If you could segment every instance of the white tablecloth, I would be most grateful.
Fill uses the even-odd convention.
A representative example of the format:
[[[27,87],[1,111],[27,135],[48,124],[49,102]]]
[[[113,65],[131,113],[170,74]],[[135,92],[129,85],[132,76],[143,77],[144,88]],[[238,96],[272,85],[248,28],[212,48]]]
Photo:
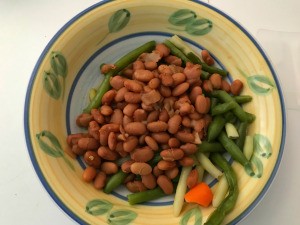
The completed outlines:
[[[1,124],[0,137],[2,159],[0,165],[0,224],[5,225],[50,225],[57,224],[72,225],[76,224],[55,204],[43,187],[34,171],[28,154],[24,136],[23,119],[24,100],[28,82],[37,59],[49,41],[60,28],[64,24],[81,11],[97,2],[96,0],[62,0],[58,1],[40,0],[0,0],[0,100],[1,104],[0,115]],[[236,20],[250,32],[260,43],[274,63],[286,98],[287,126],[287,132],[285,149],[281,166],[273,183],[265,197],[249,216],[239,224],[244,225],[263,225],[268,224],[277,225],[281,224],[294,225],[300,224],[300,180],[298,175],[300,154],[299,145],[297,141],[300,130],[299,122],[300,98],[299,88],[300,84],[300,1],[296,0],[277,1],[269,0],[229,0],[223,1],[211,0],[206,2],[222,10]]]

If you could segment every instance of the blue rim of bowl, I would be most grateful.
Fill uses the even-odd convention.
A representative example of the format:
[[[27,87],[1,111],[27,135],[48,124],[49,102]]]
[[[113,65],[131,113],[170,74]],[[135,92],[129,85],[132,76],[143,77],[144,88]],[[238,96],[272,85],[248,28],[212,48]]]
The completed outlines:
[[[32,142],[30,136],[29,119],[29,115],[30,101],[32,90],[37,73],[41,63],[53,44],[66,29],[73,23],[84,15],[96,8],[100,7],[105,4],[112,2],[109,0],[105,0],[95,4],[87,8],[78,14],[66,23],[54,36],[47,45],[40,56],[34,68],[29,81],[27,90],[25,98],[24,117],[24,125],[25,137],[29,155],[36,173],[42,184],[48,193],[59,207],[68,215],[75,221],[81,224],[88,224],[80,218],[64,204],[62,200],[58,197],[49,184],[43,174],[37,162],[33,149]],[[286,116],[284,100],[283,96],[278,79],[269,59],[261,47],[248,31],[244,28],[236,21],[228,15],[220,10],[206,3],[195,0],[191,0],[191,1],[206,7],[216,12],[224,17],[236,26],[247,36],[260,52],[268,66],[272,74],[274,80],[278,89],[278,92],[281,105],[282,115],[282,129],[281,142],[279,151],[276,163],[275,162],[274,168],[266,184],[260,193],[254,201],[238,216],[234,220],[229,223],[232,224],[236,224],[246,217],[258,204],[263,198],[270,187],[277,173],[282,157],[285,143],[286,131]]]

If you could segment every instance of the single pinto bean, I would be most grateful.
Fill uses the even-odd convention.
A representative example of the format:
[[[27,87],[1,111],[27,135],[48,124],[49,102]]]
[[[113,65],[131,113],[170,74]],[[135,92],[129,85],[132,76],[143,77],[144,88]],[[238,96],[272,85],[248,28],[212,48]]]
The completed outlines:
[[[83,155],[87,150],[86,149],[82,149],[76,144],[75,143],[72,147],[71,151],[77,155]]]
[[[196,109],[198,113],[203,114],[207,113],[209,111],[210,105],[209,106],[205,96],[201,95],[198,95],[195,102],[195,109]]]
[[[104,187],[106,183],[106,179],[107,177],[105,173],[101,171],[99,171],[94,180],[94,187],[99,190],[103,189],[103,187]]]
[[[109,161],[113,161],[117,159],[118,157],[118,153],[114,151],[112,151],[106,146],[100,146],[98,149],[97,154],[102,158]]]
[[[130,123],[129,123],[124,126],[124,130],[130,135],[144,135],[142,134],[146,133],[146,125],[144,123],[140,122],[132,122]]]
[[[160,84],[159,90],[160,94],[164,97],[167,98],[171,96],[172,94],[172,90],[168,87],[161,85]]]
[[[91,121],[89,124],[88,128],[88,132],[91,136],[97,140],[99,140],[99,132],[100,128],[99,124],[95,121]]]
[[[147,124],[147,129],[151,132],[156,132],[154,133],[166,131],[168,128],[168,124],[162,121],[158,121],[154,122],[151,122]]]
[[[167,87],[172,86],[174,81],[173,80],[172,76],[168,74],[161,74],[160,77],[161,77],[161,81],[162,85],[166,86]]]
[[[135,70],[134,74],[134,78],[139,81],[144,82],[149,82],[152,78],[153,80],[154,76],[153,74],[150,70],[138,69],[140,70]]]
[[[147,116],[148,116],[146,111],[143,109],[139,109],[135,110],[133,114],[133,118],[134,122],[140,122],[145,121],[147,120]]]
[[[159,118],[159,113],[160,115],[159,111],[151,111],[148,116],[147,119],[147,123],[153,122],[158,120]]]
[[[168,143],[169,138],[170,140],[170,135],[166,132],[161,132],[157,133],[152,133],[151,136],[157,143],[164,144]]]
[[[220,75],[216,73],[215,73],[211,75],[209,79],[214,89],[221,89],[222,83],[222,79],[221,75]]]
[[[142,97],[141,93],[127,92],[124,95],[124,100],[128,103],[132,103],[136,104],[141,102],[142,101],[141,97]]]
[[[185,93],[189,88],[189,83],[185,82],[183,83],[182,83],[175,87],[172,91],[172,96],[179,96]]]
[[[148,86],[152,89],[157,89],[160,85],[160,79],[158,78],[154,78],[152,79],[148,82]]]
[[[117,142],[117,137],[115,133],[114,132],[110,132],[108,136],[108,146],[111,150],[115,150]]]
[[[165,170],[169,170],[177,166],[175,161],[172,161],[160,160],[157,165],[158,169],[165,171]]]
[[[150,147],[146,146],[147,147],[144,147],[136,149],[135,150],[131,152],[131,157],[134,161],[139,162],[147,162],[153,158],[154,154],[154,153]]]
[[[173,179],[179,174],[179,170],[178,167],[175,167],[169,170],[166,170],[165,173],[166,176],[172,180]]]
[[[90,150],[94,150],[98,148],[99,147],[99,143],[96,139],[92,138],[82,138],[78,140],[78,147],[82,149]]]
[[[191,155],[197,152],[197,146],[194,144],[190,143],[186,143],[186,144],[180,146],[180,149],[182,149],[186,155]]]
[[[135,111],[136,110],[140,107],[139,106],[138,104],[134,104],[130,103],[126,105],[123,110],[123,114],[129,116],[127,117],[132,117]]]
[[[108,91],[103,95],[102,100],[102,104],[110,105],[111,103],[114,99],[117,93],[115,90],[112,89]]]
[[[132,66],[134,71],[138,70],[142,70],[145,69],[144,64],[141,60],[135,60],[137,61],[133,62]]]
[[[122,110],[117,108],[118,109],[114,109],[114,111],[112,115],[111,114],[111,118],[110,123],[116,124],[120,124],[120,126],[123,122],[123,114]]]
[[[127,160],[129,161],[125,161],[121,166],[121,170],[126,173],[130,173],[131,171],[130,166],[131,168],[131,165],[136,161],[132,160]]]
[[[92,115],[94,120],[98,123],[100,124],[104,124],[105,123],[105,119],[103,115],[100,113],[99,109],[92,109],[91,111],[91,115]]]
[[[151,173],[147,175],[143,175],[141,176],[142,178],[142,182],[145,186],[145,187],[149,189],[153,189],[155,188],[157,184],[156,181],[156,177]]]
[[[162,190],[163,190],[165,194],[169,195],[172,194],[174,189],[172,181],[166,176],[164,175],[160,175],[157,179],[157,183]]]
[[[211,80],[204,80],[203,83],[202,88],[203,86],[203,88],[207,93],[211,93],[213,91],[213,87],[211,82],[209,81]]]
[[[147,175],[151,173],[152,172],[152,168],[149,164],[142,162],[134,162],[131,166],[130,168],[132,172],[133,173],[139,175]]]
[[[189,189],[190,189],[197,185],[198,181],[198,171],[195,169],[193,169],[190,173],[187,179],[187,185]]]
[[[159,52],[162,57],[165,57],[169,55],[170,53],[170,49],[165,45],[161,43],[159,44],[157,44],[155,49]]]
[[[127,91],[129,90],[125,87],[121,87],[123,88],[120,88],[117,92],[114,100],[117,102],[119,102],[124,101],[125,97],[125,93],[129,92]]]
[[[163,174],[165,172],[162,170],[160,170],[156,165],[153,169],[153,174],[155,177],[159,177],[158,176]]]
[[[130,152],[134,150],[138,144],[139,141],[137,137],[135,136],[129,136],[123,144],[123,150],[126,152]]]
[[[182,83],[186,80],[186,77],[184,73],[176,73],[172,75],[173,81],[173,85],[176,86]]]
[[[243,88],[243,83],[238,79],[237,79],[233,81],[231,85],[231,89],[230,89],[232,94],[236,96],[240,94]]]
[[[173,149],[166,149],[160,152],[160,156],[164,159],[162,160],[169,161],[173,161],[178,160],[182,158],[183,158],[184,154],[184,153],[181,149],[177,148],[178,149],[171,148]]]
[[[103,162],[101,165],[101,169],[104,173],[108,175],[110,174],[114,174],[118,172],[118,165],[116,163],[112,162]]]
[[[146,144],[154,151],[160,150],[159,149],[159,147],[157,143],[152,137],[148,136],[146,136],[145,139]]]
[[[122,88],[123,86],[124,88],[124,78],[118,75],[113,77],[110,79],[110,85],[111,85],[113,89],[118,90]]]
[[[84,181],[89,183],[89,182],[93,181],[97,174],[97,172],[95,168],[93,167],[88,166],[83,172],[82,174],[82,178]]]
[[[186,156],[184,157],[180,160],[179,161],[180,165],[183,166],[191,166],[195,163],[194,162],[193,158]]]
[[[134,80],[128,80],[130,79],[124,81],[124,86],[130,91],[134,92],[139,93],[143,91],[143,86],[138,82]]]
[[[100,113],[105,116],[110,116],[113,112],[113,110],[110,106],[106,105],[102,105],[100,108]]]
[[[126,187],[130,192],[135,193],[140,192],[148,190],[147,189],[143,183],[141,182],[143,181],[138,181],[134,180],[136,181],[130,181],[126,183]]]
[[[230,93],[231,88],[229,83],[225,80],[222,79],[222,82],[221,89],[227,92],[228,93]]]
[[[178,148],[180,145],[180,141],[176,138],[172,137],[174,138],[170,138],[168,141],[168,144],[170,148]]]
[[[181,141],[186,143],[190,143],[194,142],[195,137],[194,136],[192,133],[183,131],[178,131],[175,135],[175,137],[179,139]]]
[[[173,134],[177,133],[178,129],[179,130],[181,122],[182,122],[182,119],[180,115],[176,114],[174,115],[169,119],[168,124],[168,129],[169,133]]]
[[[95,168],[99,168],[101,163],[101,159],[98,154],[94,151],[87,151],[84,155],[84,160],[88,165],[93,167]]]
[[[167,123],[168,122],[170,117],[169,118],[169,114],[168,111],[164,108],[163,108],[160,113],[159,116],[159,120]]]
[[[77,117],[76,122],[77,125],[81,127],[88,127],[89,123],[93,120],[93,116],[92,115],[87,113],[82,113],[84,114],[81,114]]]

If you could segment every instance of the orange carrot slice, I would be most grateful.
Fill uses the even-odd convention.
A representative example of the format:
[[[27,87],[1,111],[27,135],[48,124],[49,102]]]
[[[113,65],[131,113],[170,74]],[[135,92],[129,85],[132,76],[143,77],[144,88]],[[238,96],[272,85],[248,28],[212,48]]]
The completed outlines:
[[[206,183],[202,182],[201,182],[191,189],[185,194],[185,201],[188,202],[192,203],[196,203],[202,206],[207,207],[211,204],[213,198],[213,194],[210,188]]]

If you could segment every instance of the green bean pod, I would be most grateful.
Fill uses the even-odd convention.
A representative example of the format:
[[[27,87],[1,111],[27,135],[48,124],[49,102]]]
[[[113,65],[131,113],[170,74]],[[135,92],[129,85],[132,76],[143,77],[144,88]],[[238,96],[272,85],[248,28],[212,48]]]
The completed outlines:
[[[212,213],[204,224],[205,225],[220,225],[224,219],[227,214],[232,211],[232,210],[236,204],[237,199],[239,194],[239,191],[237,182],[237,178],[235,173],[230,165],[223,156],[217,153],[212,153],[211,156],[211,160],[224,171],[228,185],[228,188],[229,192],[227,196],[216,209]]]
[[[239,104],[242,104],[247,103],[252,101],[252,96],[246,95],[238,95],[240,96],[235,96],[233,97],[235,101]]]
[[[212,109],[218,104],[218,99],[213,97],[211,98],[210,99],[211,102],[210,107],[210,113],[212,113]]]
[[[230,111],[227,112],[223,114],[223,115],[226,121],[227,122],[231,123],[235,123],[237,119],[237,117]]]
[[[121,170],[118,171],[118,172],[111,177],[110,178],[106,184],[103,190],[105,192],[103,193],[109,194],[115,189],[121,185],[124,181],[128,175],[129,174],[125,173]]]
[[[235,143],[234,141],[227,137],[226,133],[223,130],[218,137],[219,142],[222,144],[226,151],[230,154],[233,159],[242,165],[250,176],[253,176],[254,174],[250,161],[248,160],[240,149]]]
[[[101,101],[104,94],[111,88],[110,85],[110,81],[111,77],[112,77],[118,73],[131,63],[135,61],[142,53],[152,51],[155,47],[156,43],[155,41],[151,41],[146,43],[132,51],[122,57],[114,64],[116,68],[108,72],[105,76],[104,80],[97,91],[96,95],[89,104],[83,111],[85,113],[90,113],[90,111],[94,108],[99,108],[101,105]]]
[[[166,195],[160,187],[156,187],[155,189],[145,191],[131,194],[127,195],[128,201],[130,205],[133,205],[149,201],[157,199],[162,197]]]
[[[211,114],[212,112],[212,116],[223,114],[226,112],[230,111],[231,110],[236,107],[236,103],[232,101],[231,102],[227,102],[225,103],[219,104],[214,107],[213,108]]]
[[[247,122],[241,122],[238,127],[238,130],[239,136],[235,141],[236,145],[241,149],[243,149],[244,145],[247,132],[248,124]]]
[[[170,41],[169,40],[165,40],[163,43],[170,49],[171,53],[172,54],[180,58],[184,63],[185,65],[187,62],[191,62],[191,60],[178,48]]]
[[[210,142],[216,139],[222,130],[225,125],[226,121],[222,116],[215,116],[210,124],[208,128],[207,134],[207,138],[209,142]]]
[[[239,121],[246,122],[254,122],[252,121],[256,118],[251,116],[253,114],[250,114],[244,111],[239,104],[235,101],[233,97],[232,97],[226,92],[222,90],[216,90],[211,93],[212,98],[213,97],[216,97],[222,101],[226,103],[233,102],[234,102],[235,107],[232,110],[232,112],[241,120]]]
[[[211,142],[203,141],[202,143],[198,145],[198,151],[203,153],[218,152],[224,152],[225,150],[223,146],[218,142]]]

